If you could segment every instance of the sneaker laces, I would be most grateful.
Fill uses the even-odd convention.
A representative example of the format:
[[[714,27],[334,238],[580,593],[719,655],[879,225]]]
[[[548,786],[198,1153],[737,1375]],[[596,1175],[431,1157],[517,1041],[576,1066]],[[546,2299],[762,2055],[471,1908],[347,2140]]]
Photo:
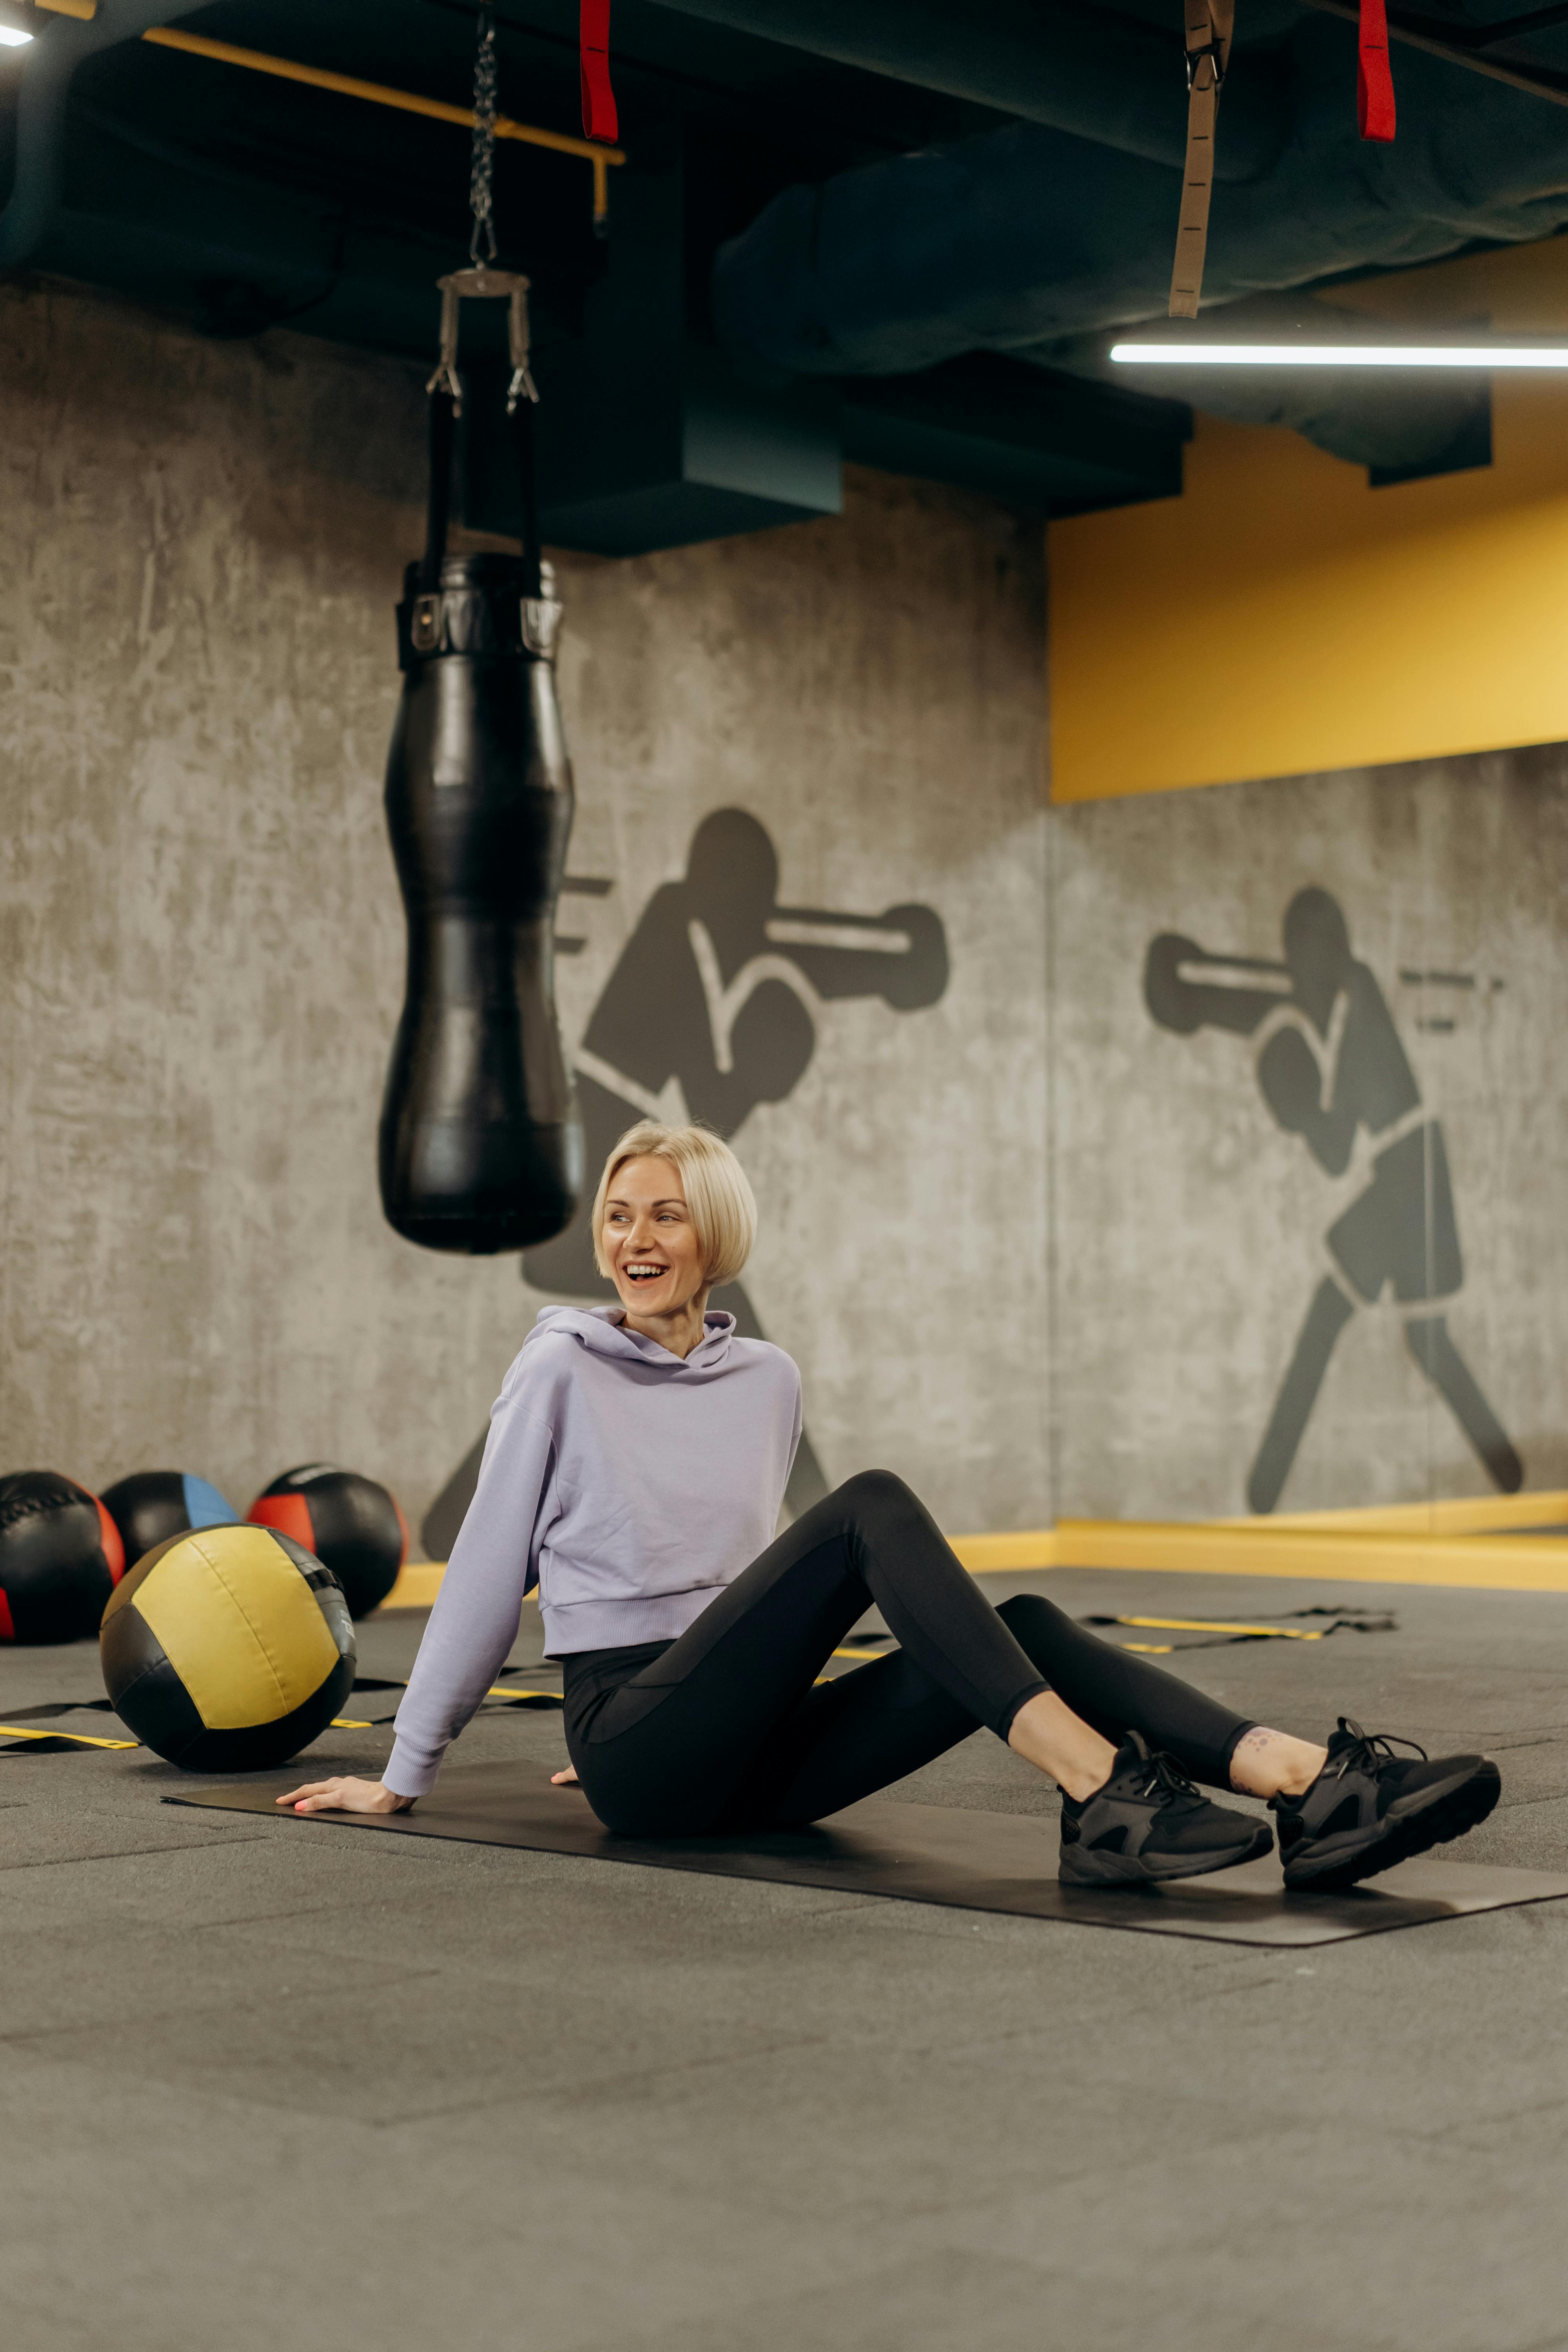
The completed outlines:
[[[1341,1717],[1340,1727],[1350,1742],[1325,1769],[1325,1776],[1339,1780],[1353,1766],[1375,1773],[1383,1763],[1407,1760],[1395,1756],[1397,1747],[1409,1749],[1423,1761],[1429,1760],[1426,1750],[1417,1743],[1397,1735],[1368,1735],[1354,1719]]]
[[[1139,1783],[1139,1794],[1156,1799],[1161,1808],[1169,1806],[1184,1811],[1207,1802],[1197,1786],[1169,1756],[1155,1751],[1147,1759],[1146,1776]]]

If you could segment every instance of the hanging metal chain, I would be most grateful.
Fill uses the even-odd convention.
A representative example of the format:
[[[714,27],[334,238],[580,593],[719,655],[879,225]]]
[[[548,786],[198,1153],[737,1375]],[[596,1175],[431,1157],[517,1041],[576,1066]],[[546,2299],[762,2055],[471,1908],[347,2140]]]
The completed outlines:
[[[470,195],[473,222],[469,250],[470,260],[481,269],[498,258],[492,197],[498,89],[498,68],[494,18],[489,7],[481,7],[479,16],[479,41],[474,75]]]
[[[489,6],[479,9],[479,39],[475,68],[470,201],[474,219],[469,251],[472,268],[443,276],[437,282],[442,297],[438,363],[426,385],[428,393],[444,394],[450,404],[452,419],[461,416],[465,388],[457,366],[462,298],[503,298],[509,300],[509,352],[512,368],[506,398],[506,415],[515,416],[522,400],[534,404],[540,398],[530,370],[529,278],[490,267],[498,257],[492,204],[495,126],[498,97],[498,71],[493,16]]]

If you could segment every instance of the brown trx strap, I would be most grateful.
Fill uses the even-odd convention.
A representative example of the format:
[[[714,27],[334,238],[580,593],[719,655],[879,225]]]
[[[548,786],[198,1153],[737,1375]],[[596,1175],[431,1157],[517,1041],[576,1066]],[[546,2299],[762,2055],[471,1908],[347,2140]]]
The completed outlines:
[[[1235,0],[1184,0],[1186,65],[1189,91],[1188,125],[1182,201],[1169,306],[1171,317],[1195,318],[1198,312],[1210,210],[1217,107],[1230,53]]]

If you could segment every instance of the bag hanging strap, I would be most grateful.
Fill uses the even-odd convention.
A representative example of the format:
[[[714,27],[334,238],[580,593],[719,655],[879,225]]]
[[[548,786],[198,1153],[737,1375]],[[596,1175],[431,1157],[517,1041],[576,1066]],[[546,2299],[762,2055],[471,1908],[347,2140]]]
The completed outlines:
[[[418,585],[421,594],[434,594],[438,591],[448,531],[452,460],[458,404],[444,383],[433,382],[429,388],[429,467],[426,543],[418,572]]]
[[[430,451],[426,543],[419,572],[420,593],[436,594],[448,532],[451,473],[456,422],[463,412],[464,384],[457,365],[462,299],[504,299],[509,302],[508,338],[511,372],[506,395],[506,414],[513,425],[521,505],[522,593],[525,599],[540,599],[542,551],[537,500],[533,418],[539,395],[531,373],[531,334],[528,306],[529,278],[516,273],[487,268],[483,266],[449,274],[437,280],[442,298],[439,357],[428,382]]]
[[[1363,141],[1390,142],[1395,138],[1395,102],[1388,50],[1388,36],[1384,0],[1360,0],[1358,43],[1357,110],[1360,134]]]
[[[613,145],[618,134],[617,110],[610,79],[608,54],[610,0],[580,0],[580,68],[583,129],[586,139]]]
[[[1195,319],[1198,314],[1209,221],[1218,100],[1228,64],[1233,29],[1235,0],[1185,0],[1185,43],[1189,108],[1182,200],[1169,304],[1170,317]]]
[[[542,555],[537,495],[534,432],[534,401],[524,397],[511,410],[521,499],[521,542],[523,574],[521,591],[524,600],[539,600],[543,594],[541,568]]]

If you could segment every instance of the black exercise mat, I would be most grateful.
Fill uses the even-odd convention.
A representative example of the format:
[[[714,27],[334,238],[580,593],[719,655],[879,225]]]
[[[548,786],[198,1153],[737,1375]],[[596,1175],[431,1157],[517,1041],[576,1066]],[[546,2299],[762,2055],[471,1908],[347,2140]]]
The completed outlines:
[[[984,1911],[1250,1945],[1302,1948],[1517,1905],[1568,1897],[1568,1877],[1426,1856],[1342,1895],[1286,1895],[1277,1855],[1168,1889],[1102,1892],[1064,1887],[1056,1877],[1056,1822],[1049,1817],[1005,1815],[874,1799],[857,1803],[807,1831],[658,1842],[618,1836],[602,1828],[575,1788],[553,1788],[537,1765],[495,1763],[449,1769],[413,1813],[297,1815],[279,1811],[273,1800],[289,1782],[202,1788],[163,1801],[267,1814],[278,1820],[522,1848],[724,1876],[778,1882]]]

